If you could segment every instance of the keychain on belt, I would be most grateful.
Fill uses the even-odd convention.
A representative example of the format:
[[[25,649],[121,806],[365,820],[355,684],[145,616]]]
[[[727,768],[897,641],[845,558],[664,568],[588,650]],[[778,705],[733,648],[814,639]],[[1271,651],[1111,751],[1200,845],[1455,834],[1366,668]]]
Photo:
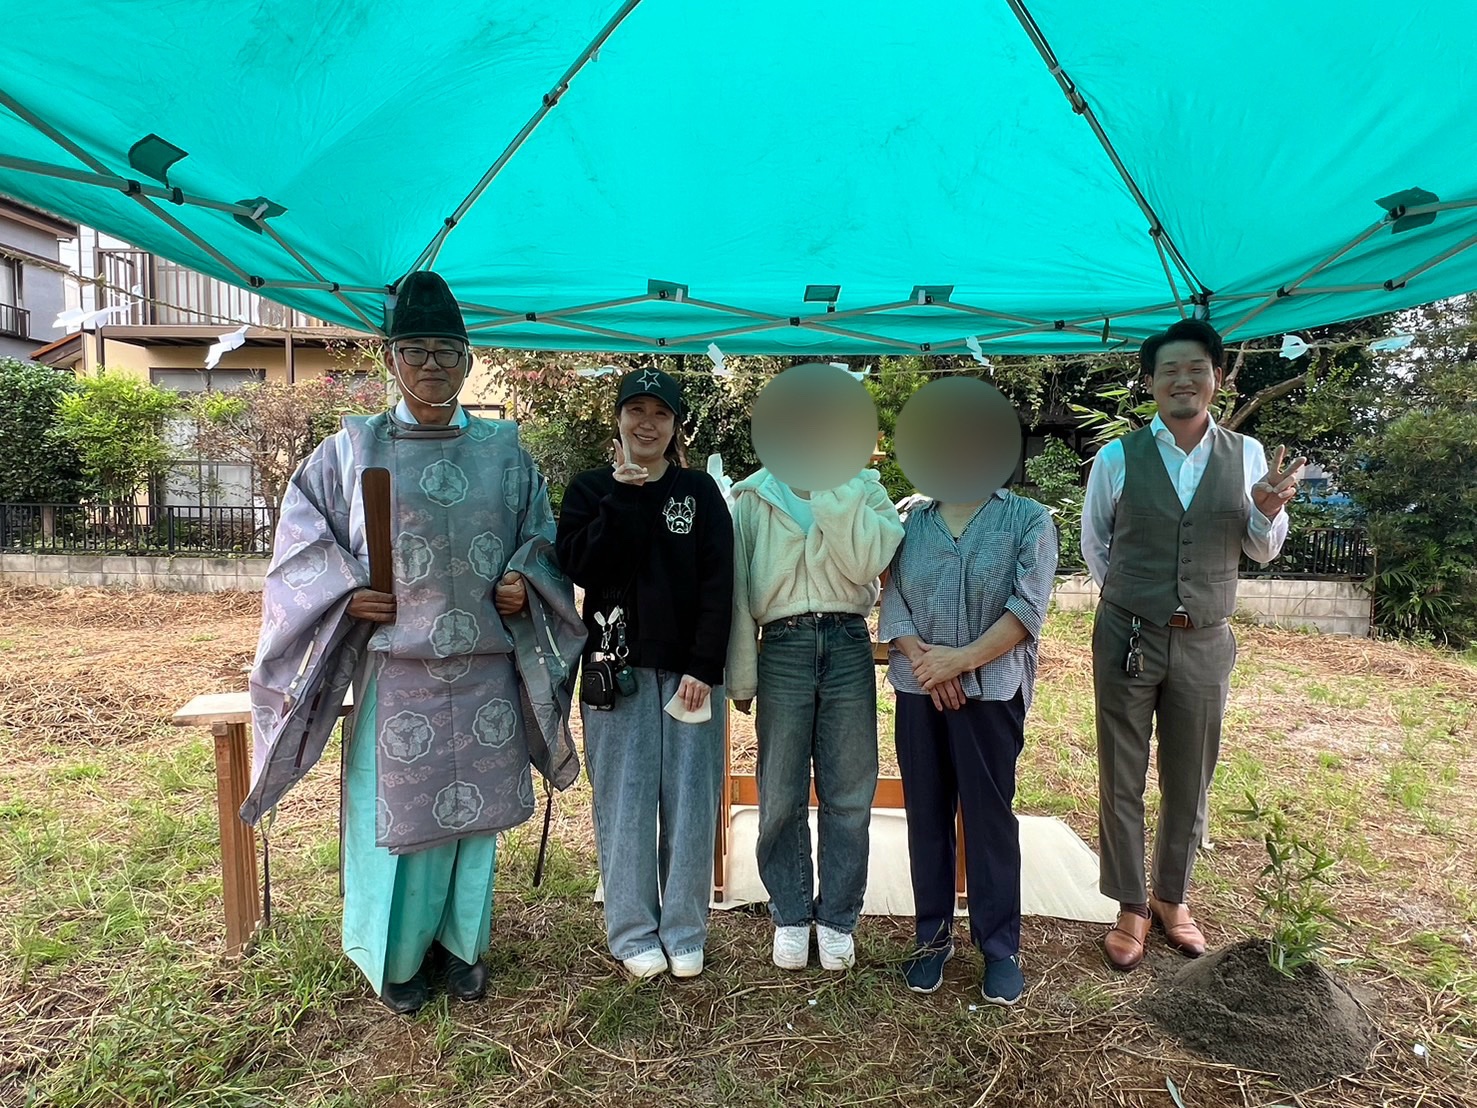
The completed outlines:
[[[1132,625],[1124,667],[1127,674],[1132,678],[1136,678],[1142,675],[1144,658],[1140,643],[1141,620],[1137,617],[1133,617]]]

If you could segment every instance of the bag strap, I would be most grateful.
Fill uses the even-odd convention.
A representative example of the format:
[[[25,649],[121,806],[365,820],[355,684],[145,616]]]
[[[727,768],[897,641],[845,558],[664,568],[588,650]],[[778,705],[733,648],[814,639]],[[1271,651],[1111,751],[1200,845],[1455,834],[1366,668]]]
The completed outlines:
[[[625,584],[620,591],[617,606],[622,612],[621,625],[626,623],[625,615],[633,611],[633,591],[642,566],[639,561],[630,574]],[[652,541],[657,533],[658,525],[662,518],[662,509],[659,505],[653,512],[651,526],[647,536],[647,553],[651,549]],[[674,477],[671,496],[675,496],[682,472],[681,468],[674,465]]]

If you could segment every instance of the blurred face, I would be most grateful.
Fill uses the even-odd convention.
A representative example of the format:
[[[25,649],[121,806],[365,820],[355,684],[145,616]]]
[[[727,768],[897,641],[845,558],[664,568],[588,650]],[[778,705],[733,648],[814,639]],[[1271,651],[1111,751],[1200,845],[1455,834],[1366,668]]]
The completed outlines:
[[[468,349],[460,340],[437,338],[410,338],[397,340],[392,347],[392,371],[417,399],[429,404],[445,404],[458,394],[469,367]]]
[[[1019,416],[1010,401],[996,387],[972,377],[951,377],[932,381],[910,397],[898,417],[894,435],[895,454],[903,471],[919,492],[946,504],[977,504],[1007,482],[1020,459],[1022,438]]]
[[[766,384],[755,400],[751,416],[751,438],[761,463],[780,481],[797,491],[815,492],[839,487],[859,474],[869,463],[878,435],[876,407],[865,387],[842,370],[820,362],[791,367]]]
[[[620,410],[618,418],[619,433],[629,454],[628,460],[647,466],[663,457],[674,437],[676,424],[675,413],[658,399],[650,396],[638,396],[628,401]]]
[[[1176,341],[1165,344],[1157,351],[1154,374],[1146,380],[1163,418],[1194,419],[1206,413],[1214,399],[1220,384],[1220,373],[1213,365],[1208,351],[1200,343],[1193,341]]]

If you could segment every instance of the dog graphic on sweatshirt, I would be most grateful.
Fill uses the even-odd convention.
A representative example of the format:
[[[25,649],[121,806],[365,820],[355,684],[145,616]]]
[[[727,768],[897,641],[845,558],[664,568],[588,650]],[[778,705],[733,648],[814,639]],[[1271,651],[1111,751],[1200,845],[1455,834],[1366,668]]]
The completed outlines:
[[[679,535],[691,534],[696,508],[694,496],[687,496],[679,503],[675,497],[670,497],[663,513],[669,532]]]

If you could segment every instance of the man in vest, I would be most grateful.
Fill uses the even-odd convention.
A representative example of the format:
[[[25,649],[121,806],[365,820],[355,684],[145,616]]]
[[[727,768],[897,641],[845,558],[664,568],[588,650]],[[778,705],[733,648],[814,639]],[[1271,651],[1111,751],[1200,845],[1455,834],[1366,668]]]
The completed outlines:
[[[1187,318],[1145,341],[1139,353],[1145,382],[1159,408],[1151,424],[1103,447],[1094,462],[1084,501],[1081,551],[1103,593],[1092,633],[1099,763],[1101,892],[1121,904],[1116,924],[1104,937],[1105,952],[1112,967],[1129,971],[1142,960],[1151,924],[1157,923],[1171,946],[1192,958],[1205,952],[1205,940],[1186,904],[1191,873],[1207,818],[1207,793],[1218,758],[1223,713],[1237,649],[1228,620],[1234,611],[1240,554],[1266,564],[1278,555],[1288,532],[1285,504],[1295,495],[1303,458],[1283,467],[1285,450],[1279,447],[1271,470],[1259,441],[1219,427],[1209,412],[1224,375],[1224,343],[1209,323]],[[1161,800],[1150,888],[1145,882],[1144,791],[1156,716]]]

